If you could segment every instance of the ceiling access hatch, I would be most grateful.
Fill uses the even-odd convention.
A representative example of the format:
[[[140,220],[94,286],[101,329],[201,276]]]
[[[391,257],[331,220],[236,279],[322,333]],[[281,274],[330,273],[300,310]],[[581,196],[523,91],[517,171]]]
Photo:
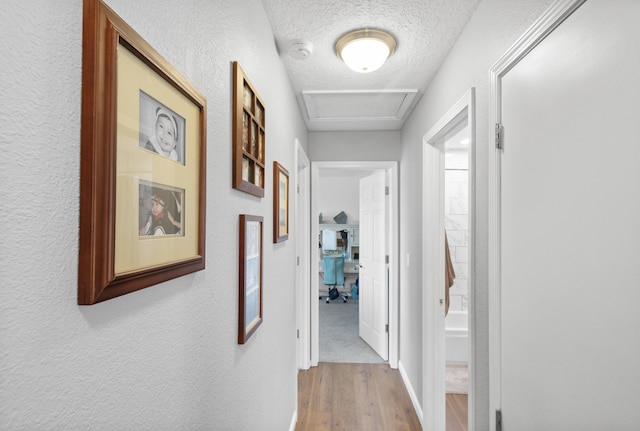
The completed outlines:
[[[307,116],[309,130],[395,130],[400,129],[406,118],[417,101],[418,90],[412,89],[410,90],[354,90],[332,91],[303,91],[302,95]]]

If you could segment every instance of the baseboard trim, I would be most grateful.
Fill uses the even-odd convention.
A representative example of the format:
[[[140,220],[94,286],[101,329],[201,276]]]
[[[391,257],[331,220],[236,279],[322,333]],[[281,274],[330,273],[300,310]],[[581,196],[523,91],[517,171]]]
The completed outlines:
[[[295,431],[296,426],[297,422],[297,418],[298,416],[297,412],[297,408],[295,408],[293,413],[292,422],[291,420],[289,431]]]
[[[411,400],[417,415],[419,419],[422,426],[424,427],[423,416],[423,412],[422,408],[419,403],[415,392],[412,386],[405,369],[401,360],[398,360],[398,369]]]

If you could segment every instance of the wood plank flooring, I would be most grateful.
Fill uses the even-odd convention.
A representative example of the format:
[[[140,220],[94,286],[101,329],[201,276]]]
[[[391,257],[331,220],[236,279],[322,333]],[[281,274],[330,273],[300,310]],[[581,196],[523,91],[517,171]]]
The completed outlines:
[[[321,363],[317,366],[305,371],[300,371],[298,375],[298,420],[295,431],[418,431],[422,429],[418,417],[398,371],[392,369],[386,364],[326,363]],[[447,431],[467,431],[467,395],[455,394],[447,394]]]
[[[299,394],[297,431],[356,431],[360,430],[399,431],[405,430],[409,431],[420,430],[421,426],[409,396],[398,371],[392,369],[386,364],[325,363],[321,363],[316,367],[299,372],[298,382]]]
[[[468,394],[448,394],[446,396],[446,431],[468,431]]]

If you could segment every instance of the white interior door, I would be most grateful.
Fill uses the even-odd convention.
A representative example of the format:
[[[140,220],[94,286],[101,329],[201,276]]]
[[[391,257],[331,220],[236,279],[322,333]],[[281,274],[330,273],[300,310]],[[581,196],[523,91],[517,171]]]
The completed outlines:
[[[360,254],[359,261],[360,265],[359,274],[359,329],[360,337],[372,347],[384,360],[388,360],[388,302],[387,265],[385,260],[386,242],[386,210],[385,181],[386,175],[384,171],[380,171],[360,180]]]
[[[501,156],[500,269],[501,401],[503,430],[631,430],[639,427],[640,339],[637,332],[640,327],[640,191],[640,47],[640,1],[588,0],[502,77],[502,121],[505,139]]]

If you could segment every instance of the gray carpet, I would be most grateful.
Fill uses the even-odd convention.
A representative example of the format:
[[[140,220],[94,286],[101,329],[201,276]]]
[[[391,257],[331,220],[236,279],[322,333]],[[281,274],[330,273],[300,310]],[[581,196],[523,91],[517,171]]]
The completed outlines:
[[[358,301],[349,298],[347,303],[343,303],[342,299],[336,299],[327,304],[324,299],[319,301],[319,327],[320,331],[319,338],[320,349],[319,354],[319,362],[359,363],[385,363],[380,356],[359,337]]]

